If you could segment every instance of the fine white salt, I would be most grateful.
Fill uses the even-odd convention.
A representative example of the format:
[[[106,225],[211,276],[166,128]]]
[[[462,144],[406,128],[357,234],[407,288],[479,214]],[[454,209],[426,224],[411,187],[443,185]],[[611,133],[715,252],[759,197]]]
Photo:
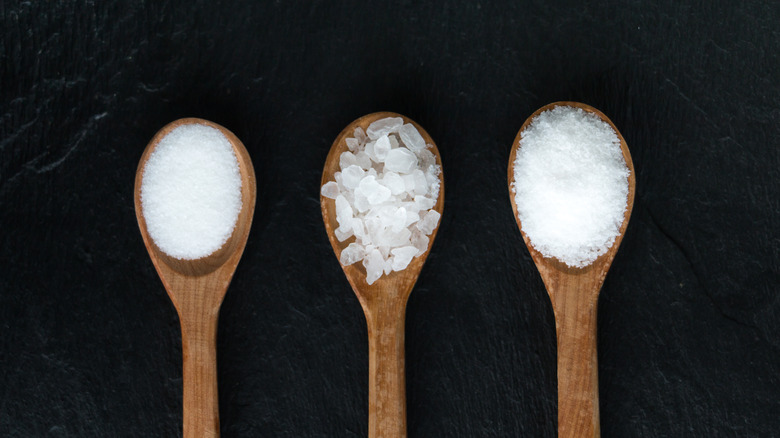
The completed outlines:
[[[560,106],[538,114],[521,134],[521,138],[514,166],[514,183],[515,201],[523,231],[528,237],[533,247],[545,257],[554,257],[571,267],[583,267],[589,265],[610,248],[619,234],[627,204],[629,170],[623,157],[618,136],[611,126],[594,114],[575,107]]]
[[[339,226],[334,232],[338,240],[343,241],[355,237],[353,241],[341,252],[340,261],[345,266],[361,261],[366,270],[368,284],[372,284],[383,275],[406,269],[413,258],[421,255],[428,249],[429,237],[438,226],[440,214],[433,209],[439,196],[441,169],[419,131],[411,124],[404,124],[402,118],[387,118],[374,121],[365,132],[359,127],[355,130],[352,138],[345,139],[349,152],[343,152],[340,158],[340,172],[335,173],[334,180],[322,185],[321,194],[336,201],[336,215]]]
[[[241,180],[238,162],[228,139],[216,128],[198,124],[190,124],[177,127],[160,140],[144,166],[141,185],[141,205],[148,232],[157,247],[170,256],[178,259],[193,260],[208,256],[220,248],[232,234],[242,205],[241,196]]]

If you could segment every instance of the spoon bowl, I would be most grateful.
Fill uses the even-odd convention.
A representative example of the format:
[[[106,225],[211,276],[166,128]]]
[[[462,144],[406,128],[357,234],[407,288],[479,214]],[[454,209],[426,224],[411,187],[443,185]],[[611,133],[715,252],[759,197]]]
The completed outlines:
[[[406,269],[382,276],[371,285],[366,282],[366,270],[360,262],[342,268],[364,311],[367,322],[369,343],[369,437],[406,437],[405,373],[404,368],[404,328],[406,303],[429,253],[438,229],[438,225],[429,237],[428,249],[422,255],[413,258]],[[379,112],[364,116],[352,122],[337,136],[326,159],[321,185],[334,180],[334,173],[340,170],[339,163],[340,155],[348,150],[345,139],[352,136],[355,128],[360,127],[365,131],[374,121],[389,117],[399,117],[415,126],[436,158],[436,163],[441,166],[441,159],[437,147],[427,132],[415,122],[399,114],[388,112]],[[320,196],[321,206],[325,228],[337,258],[340,260],[341,252],[351,243],[350,238],[341,243],[335,235],[337,225],[335,200]],[[443,171],[439,176],[440,188],[437,201],[433,209],[442,215],[444,199]]]
[[[219,437],[219,422],[216,365],[216,341],[218,313],[223,299],[246,244],[253,216],[256,196],[256,183],[254,171],[249,155],[242,143],[232,132],[213,122],[195,118],[186,118],[172,122],[161,129],[148,144],[142,156],[136,173],[134,196],[136,216],[143,240],[155,268],[179,316],[182,333],[183,371],[183,434],[184,438]],[[205,125],[219,130],[228,140],[232,147],[238,163],[241,181],[241,195],[242,205],[233,232],[224,245],[208,256],[193,260],[182,260],[169,256],[156,245],[148,232],[141,204],[141,186],[145,165],[160,141],[175,128],[190,124]]]
[[[597,353],[597,302],[599,293],[626,230],[632,210],[635,193],[635,173],[630,153],[626,141],[609,118],[593,107],[577,102],[555,102],[540,108],[527,119],[519,130],[512,147],[509,160],[508,179],[510,198],[515,219],[534,262],[543,280],[552,304],[556,321],[558,386],[558,424],[559,438],[600,437]],[[529,238],[523,231],[514,196],[514,164],[522,135],[533,119],[543,112],[559,106],[575,107],[596,115],[611,126],[619,138],[623,157],[629,171],[627,205],[619,232],[612,246],[592,263],[582,268],[570,267],[554,258],[545,257],[533,247]]]

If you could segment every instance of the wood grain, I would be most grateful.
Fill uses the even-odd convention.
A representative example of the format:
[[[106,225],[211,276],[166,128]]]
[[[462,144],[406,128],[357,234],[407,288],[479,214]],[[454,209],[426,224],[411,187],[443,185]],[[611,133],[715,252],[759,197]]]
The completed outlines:
[[[428,250],[420,256],[414,258],[405,270],[382,276],[372,285],[366,284],[366,271],[361,262],[342,267],[347,278],[363,308],[368,328],[369,346],[369,438],[406,437],[405,363],[404,354],[404,328],[406,303],[430,250],[439,227],[430,235]],[[441,159],[437,147],[427,132],[415,122],[401,115],[388,112],[378,112],[361,117],[350,124],[336,138],[326,159],[321,184],[334,180],[334,173],[339,171],[339,156],[348,149],[344,139],[353,136],[354,129],[359,126],[365,130],[374,121],[388,117],[402,117],[405,123],[413,123],[431,149],[436,158],[437,164],[441,165]],[[354,238],[339,242],[333,231],[339,226],[336,220],[335,200],[320,196],[321,206],[325,228],[337,258]],[[434,208],[440,215],[443,211],[444,195],[443,171],[440,175],[440,192]]]
[[[597,352],[597,303],[600,290],[621,242],[631,215],[635,193],[635,174],[630,152],[625,140],[616,127],[603,113],[588,105],[577,102],[555,102],[539,109],[528,118],[518,132],[511,150],[508,169],[509,192],[514,215],[524,240],[545,284],[555,315],[557,339],[558,401],[558,430],[560,438],[600,437]],[[597,115],[614,129],[620,140],[622,153],[630,173],[628,180],[629,188],[624,219],[614,243],[610,249],[591,264],[583,268],[572,268],[553,258],[546,258],[533,247],[527,235],[523,232],[514,197],[514,164],[522,133],[537,115],[558,106],[567,106],[579,108]]]
[[[178,313],[182,332],[183,372],[183,437],[188,438],[219,437],[219,420],[217,383],[216,338],[219,309],[245,246],[251,226],[256,201],[256,183],[254,171],[248,152],[238,138],[224,127],[202,119],[187,118],[175,121],[162,128],[154,137],[144,151],[136,173],[134,198],[136,215],[145,246],[168,294]],[[196,260],[179,260],[169,256],[159,249],[148,234],[142,210],[140,195],[143,169],[152,152],[162,138],[175,128],[187,124],[201,124],[218,129],[227,137],[237,158],[241,177],[242,207],[232,234],[226,243],[212,255]]]

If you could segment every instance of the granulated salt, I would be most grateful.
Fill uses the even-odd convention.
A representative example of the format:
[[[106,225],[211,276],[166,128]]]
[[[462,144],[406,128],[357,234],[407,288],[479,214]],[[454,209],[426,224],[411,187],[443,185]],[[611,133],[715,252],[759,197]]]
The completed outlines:
[[[177,127],[160,140],[144,166],[141,187],[141,205],[148,232],[157,247],[170,256],[179,259],[192,260],[208,256],[223,246],[232,233],[242,206],[241,195],[241,180],[238,162],[230,142],[217,128],[199,124],[190,124]]]
[[[433,209],[439,196],[441,167],[435,163],[435,157],[419,132],[411,123],[404,124],[402,118],[385,118],[373,122],[365,132],[359,127],[354,132],[354,136],[345,140],[349,150],[340,155],[340,172],[334,173],[334,181],[327,182],[321,189],[322,196],[335,200],[336,216],[339,227],[334,231],[338,241],[355,238],[341,253],[340,262],[346,266],[361,261],[366,270],[368,284],[372,284],[383,275],[406,269],[413,258],[421,255],[428,249],[429,237],[439,224],[440,214]]]
[[[514,184],[515,200],[522,229],[535,249],[546,257],[554,257],[571,267],[583,267],[589,265],[611,247],[619,233],[627,206],[629,170],[622,154],[619,137],[611,126],[594,114],[575,107],[560,106],[538,114],[522,133],[514,167]]]

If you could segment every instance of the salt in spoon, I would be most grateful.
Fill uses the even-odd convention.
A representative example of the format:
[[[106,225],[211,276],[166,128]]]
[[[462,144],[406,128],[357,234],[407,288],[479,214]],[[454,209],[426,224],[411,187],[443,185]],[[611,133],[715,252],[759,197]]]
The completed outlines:
[[[150,142],[143,153],[136,173],[134,197],[136,216],[145,246],[167,292],[179,315],[182,334],[183,368],[183,437],[188,438],[219,437],[219,423],[216,358],[216,343],[218,311],[245,246],[253,217],[256,195],[256,183],[254,171],[249,155],[241,141],[231,132],[218,124],[197,118],[186,118],[172,122],[161,129]],[[205,125],[219,130],[228,140],[237,159],[241,181],[241,198],[242,204],[233,232],[225,244],[211,255],[195,260],[179,260],[168,255],[158,248],[148,232],[141,205],[141,185],[144,168],[151,154],[163,138],[177,127],[190,124]]]
[[[625,232],[631,214],[635,192],[635,176],[631,156],[625,140],[610,119],[592,106],[576,102],[555,102],[539,109],[530,116],[521,127],[514,141],[509,158],[508,180],[510,197],[515,219],[534,262],[544,282],[553,307],[556,324],[557,345],[558,399],[558,437],[565,438],[600,437],[600,432],[597,363],[597,302],[599,293]],[[575,107],[596,115],[611,126],[619,138],[623,157],[629,170],[627,204],[619,233],[610,249],[589,265],[582,268],[572,268],[554,258],[546,258],[533,247],[527,235],[523,232],[516,205],[513,188],[515,179],[514,166],[521,135],[536,116],[559,106]]]
[[[382,276],[371,285],[366,283],[366,271],[361,262],[342,267],[364,311],[368,327],[369,351],[369,438],[387,438],[406,437],[406,420],[404,330],[406,302],[430,251],[439,226],[429,236],[429,247],[422,255],[413,258],[406,269]],[[334,173],[340,170],[339,163],[340,155],[348,150],[345,139],[352,136],[355,128],[360,127],[365,131],[372,122],[389,117],[402,117],[405,123],[411,123],[417,129],[436,158],[436,163],[441,166],[441,159],[437,147],[427,132],[415,122],[401,115],[389,112],[378,112],[361,117],[350,124],[335,139],[325,162],[321,185],[334,180]],[[321,196],[321,206],[325,228],[337,258],[340,260],[341,252],[351,243],[349,239],[340,243],[334,232],[338,225],[334,200]],[[439,173],[440,185],[438,198],[433,209],[441,214],[443,210],[444,194],[443,173]]]

